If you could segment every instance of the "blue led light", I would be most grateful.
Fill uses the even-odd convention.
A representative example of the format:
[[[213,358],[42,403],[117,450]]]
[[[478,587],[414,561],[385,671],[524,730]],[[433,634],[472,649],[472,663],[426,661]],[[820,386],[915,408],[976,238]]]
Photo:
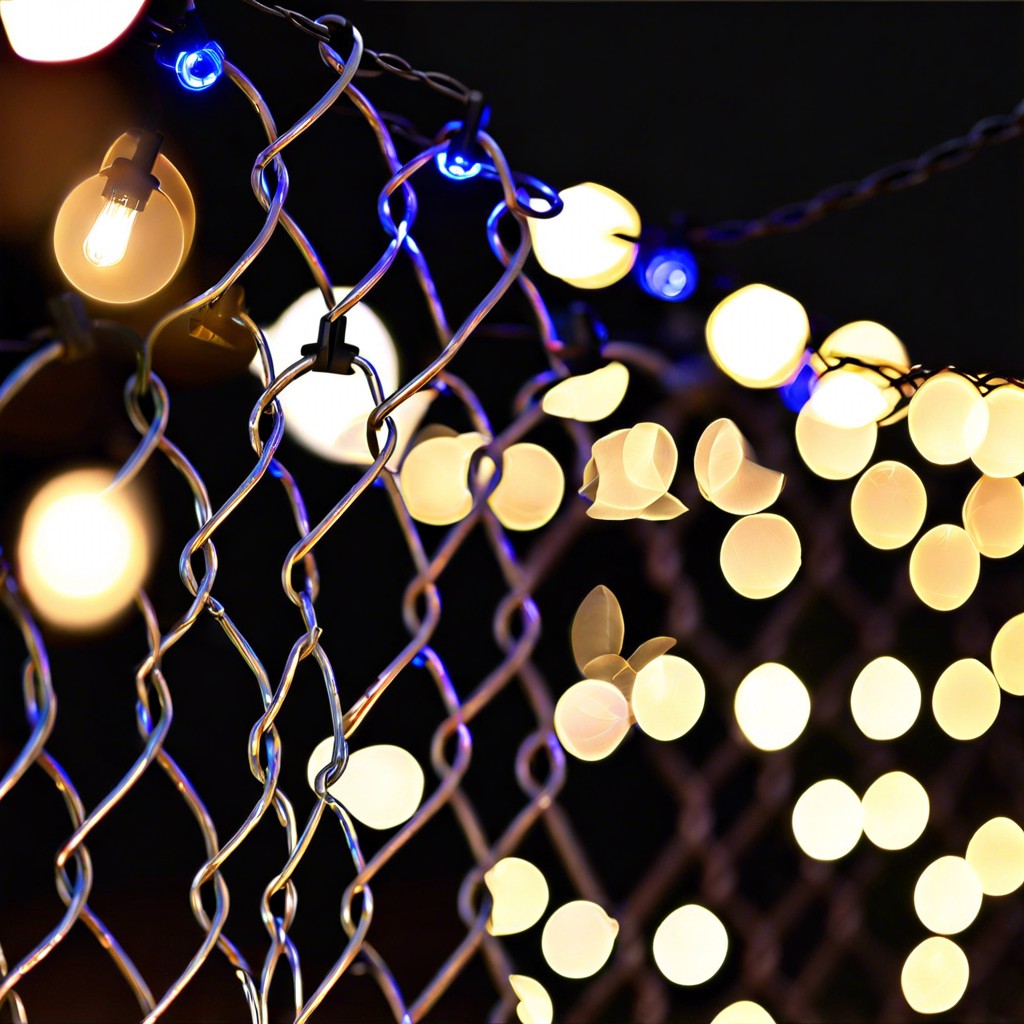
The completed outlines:
[[[777,389],[784,404],[792,411],[798,413],[809,400],[818,376],[814,369],[810,364],[810,353],[805,353],[799,370],[788,382]]]
[[[183,87],[191,91],[204,91],[213,85],[222,75],[224,51],[217,43],[211,42],[200,48],[180,51],[173,67]]]
[[[457,152],[449,157],[449,153],[445,151],[438,154],[436,158],[437,167],[443,175],[453,180],[463,180],[474,177],[482,170],[482,164],[478,162],[472,162]]]
[[[662,249],[655,252],[638,266],[641,285],[646,292],[656,298],[671,302],[680,302],[690,297],[696,289],[698,281],[698,271],[696,262],[691,253],[684,249]]]

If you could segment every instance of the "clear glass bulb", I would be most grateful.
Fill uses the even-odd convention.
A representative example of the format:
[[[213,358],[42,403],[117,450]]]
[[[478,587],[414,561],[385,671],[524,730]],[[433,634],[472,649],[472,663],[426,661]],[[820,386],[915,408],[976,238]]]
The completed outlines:
[[[116,265],[124,258],[138,211],[132,204],[130,196],[123,195],[113,195],[108,198],[85,240],[83,248],[85,255],[90,262],[99,267],[108,267]]]

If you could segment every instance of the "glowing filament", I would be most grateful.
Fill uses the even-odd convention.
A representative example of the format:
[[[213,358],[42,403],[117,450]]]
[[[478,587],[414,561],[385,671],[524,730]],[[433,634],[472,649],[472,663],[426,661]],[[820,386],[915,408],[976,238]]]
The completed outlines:
[[[84,253],[89,261],[98,267],[114,266],[122,260],[126,254],[132,231],[139,210],[127,195],[115,195],[108,198],[83,244]]]

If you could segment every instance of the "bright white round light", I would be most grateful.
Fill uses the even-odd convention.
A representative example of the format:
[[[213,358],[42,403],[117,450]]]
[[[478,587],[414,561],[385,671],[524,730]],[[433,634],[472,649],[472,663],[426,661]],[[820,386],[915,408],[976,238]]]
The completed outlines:
[[[811,703],[807,689],[798,677],[786,666],[776,663],[766,663],[756,667],[741,682],[735,694],[734,709],[737,722],[745,737],[757,748],[767,751],[783,749],[791,744],[801,735],[809,719]]]
[[[904,734],[914,724],[920,711],[922,698],[920,686],[912,671],[896,658],[883,656],[875,659],[863,668],[854,683],[850,699],[852,714],[858,727],[867,738],[881,741],[892,740]]]
[[[997,817],[985,822],[974,834],[967,847],[966,859],[978,877],[984,894],[991,896],[1003,896],[1014,892],[1024,884],[1024,831],[1017,823],[1006,817]]]
[[[593,422],[606,418],[618,407],[625,395],[629,380],[629,370],[620,362],[611,362],[604,366],[589,373],[573,376],[561,381],[544,394],[542,401],[542,410],[548,415],[585,422]]]
[[[657,928],[653,941],[653,954],[656,965],[663,975],[675,984],[689,986],[702,984],[715,975],[724,963],[728,950],[728,935],[724,926],[717,916],[702,906],[691,904],[673,910]]]
[[[522,975],[509,975],[509,982],[519,1001],[517,1008],[517,1016],[521,1024],[552,1024],[554,1013],[553,1003],[545,988],[533,978]]]
[[[860,799],[848,785],[837,779],[826,779],[813,784],[797,800],[792,816],[792,828],[797,843],[808,856],[821,861],[835,860],[849,853],[856,845],[861,835],[863,823],[863,809]]]
[[[785,481],[784,474],[759,465],[754,459],[753,450],[734,422],[725,417],[710,423],[702,433],[694,453],[694,472],[701,494],[708,500],[723,510],[736,515],[748,515],[762,512],[773,504],[781,492]]]
[[[606,914],[601,907],[591,901],[577,900],[563,905],[556,910],[544,925],[541,942],[543,956],[551,969],[563,977],[576,979],[590,977],[603,967],[610,956],[619,927],[617,922]]]
[[[1016,479],[982,476],[974,485],[965,501],[962,512],[964,525],[971,539],[982,555],[991,558],[1005,558],[1018,552],[1024,545],[1024,490]]]
[[[819,417],[809,403],[803,406],[797,417],[795,435],[798,450],[803,460],[812,471],[822,478],[836,480],[848,479],[862,470],[873,454],[877,438],[877,426],[873,420],[856,428],[837,426]]]
[[[487,441],[480,433],[472,432],[459,435],[440,434],[428,437],[413,446],[402,463],[399,479],[400,487],[411,516],[418,521],[430,525],[444,526],[453,524],[467,515],[473,507],[473,497],[469,485],[469,468],[473,452]],[[481,476],[488,476],[494,467],[490,460],[481,460]]]
[[[549,889],[543,874],[534,864],[521,858],[507,857],[498,861],[484,876],[485,883],[492,896],[493,905],[487,929],[490,934],[497,935],[513,934],[526,930],[540,919],[547,907],[549,898]]]
[[[712,312],[705,327],[709,354],[721,370],[743,386],[754,388],[776,387],[786,382],[798,369],[810,331],[806,313],[798,301],[777,290],[761,284],[751,284],[727,296]]]
[[[554,714],[554,728],[561,744],[572,755],[582,760],[600,760],[610,755],[623,740],[630,727],[630,711],[628,703],[619,689],[610,683],[596,680],[583,680],[570,687],[557,702]]]
[[[969,978],[969,964],[963,951],[951,940],[938,936],[932,936],[919,944],[907,957],[901,973],[901,985],[904,996],[912,1009],[921,1014],[945,1013],[958,1003],[966,990]]]
[[[857,321],[842,326],[827,337],[815,355],[814,364],[824,370],[829,361],[835,361],[844,357],[852,357],[872,366],[890,367],[905,373],[910,370],[910,361],[904,345],[894,333],[882,325],[872,321]],[[872,371],[849,364],[845,369],[878,377]]]
[[[1024,613],[1011,618],[1000,628],[993,642],[990,655],[993,672],[1001,688],[1012,695],[1020,696],[1024,695]]]
[[[674,655],[663,655],[654,659],[637,672],[631,696],[632,710],[641,729],[652,738],[663,741],[675,740],[690,730],[699,718],[705,702],[705,687],[702,677],[695,667],[687,661]]]
[[[989,407],[973,383],[951,371],[943,371],[928,379],[914,394],[909,405],[908,424],[911,438],[919,453],[930,462],[941,465],[955,464],[970,458],[982,445],[989,426]]]
[[[986,476],[1003,478],[1019,476],[1024,470],[1024,391],[1014,386],[1002,386],[988,393],[984,399],[989,412],[989,422],[985,437],[981,445],[971,457],[975,464]]]
[[[126,31],[144,6],[146,0],[1,0],[0,16],[12,47],[19,56],[28,60],[44,62],[59,62],[77,60],[105,49]]]
[[[932,707],[935,718],[941,729],[954,739],[964,741],[976,739],[985,733],[997,719],[1000,703],[1000,689],[993,675],[988,668],[976,659],[962,659],[955,662],[944,671],[937,682],[932,695]]]
[[[641,224],[638,212],[624,197],[599,184],[587,182],[559,191],[564,206],[556,216],[549,218],[530,218],[528,224],[536,258],[546,272],[579,288],[594,289],[607,287],[624,277],[632,268],[638,249],[637,242],[629,240],[639,237]]]
[[[873,424],[889,414],[893,404],[889,398],[890,390],[881,391],[874,375],[870,377],[845,369],[837,369],[824,374],[816,385],[805,407],[818,420],[836,427],[853,430]]]
[[[497,486],[488,499],[489,506],[506,529],[524,531],[537,529],[547,523],[557,511],[564,494],[564,473],[553,455],[541,446],[530,443],[516,443],[502,453],[502,476]]]
[[[930,809],[930,803],[924,787],[910,775],[901,771],[894,771],[882,775],[869,786],[862,799],[864,815],[863,831],[870,841],[880,848],[888,850],[899,850],[908,847],[920,837],[927,825]]]
[[[855,528],[868,544],[884,550],[891,550],[909,543],[920,529],[926,515],[927,497],[923,483],[914,471],[901,463],[893,461],[884,461],[871,466],[858,481],[851,498],[851,513]]]
[[[416,759],[404,749],[393,745],[375,745],[350,752],[345,770],[340,779],[329,786],[328,791],[356,820],[373,829],[384,830],[403,824],[416,812],[422,798],[425,782],[423,771]],[[310,787],[315,790],[316,775],[330,763],[334,740],[329,736],[315,747],[308,762],[307,776]]]
[[[981,907],[983,893],[978,876],[968,862],[963,857],[945,856],[936,860],[926,867],[920,876],[914,890],[914,905],[919,918],[926,928],[938,934],[955,934],[967,928],[975,919]]]
[[[778,594],[790,584],[798,572],[802,557],[799,538],[793,526],[783,517],[770,513],[762,513],[743,517],[731,527],[723,541],[720,556],[720,564],[724,577],[731,587],[743,596],[752,599],[764,599]]]
[[[718,1013],[709,1024],[775,1024],[774,1020],[768,1012],[758,1004],[747,1000],[741,1000],[731,1004]]]
[[[945,524],[934,527],[923,535],[913,549],[910,560],[910,578],[913,589],[923,603],[938,611],[949,611],[961,606],[973,593],[980,575],[980,554],[967,532],[958,526]]]
[[[58,475],[41,487],[32,498],[23,516],[17,548],[19,579],[30,602],[42,617],[56,626],[73,630],[93,630],[113,620],[131,604],[148,571],[151,557],[151,540],[138,499],[124,489],[108,494],[101,493],[115,475],[110,469],[78,469]]]

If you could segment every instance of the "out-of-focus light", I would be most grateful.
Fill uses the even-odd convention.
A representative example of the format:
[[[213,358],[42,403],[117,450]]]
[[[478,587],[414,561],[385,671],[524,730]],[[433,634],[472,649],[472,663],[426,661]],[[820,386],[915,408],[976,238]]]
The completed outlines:
[[[723,417],[708,425],[702,433],[695,450],[694,459],[694,474],[702,495],[719,508],[735,515],[748,515],[762,512],[773,504],[781,492],[785,482],[785,475],[756,463],[753,450],[734,422]]]
[[[624,277],[633,266],[638,248],[635,238],[639,237],[641,224],[638,212],[625,198],[604,186],[588,182],[562,190],[559,195],[565,205],[557,215],[548,219],[530,218],[529,225],[535,255],[543,270],[579,288],[594,289],[607,287]]]
[[[814,388],[806,407],[820,421],[840,428],[855,429],[875,423],[889,414],[893,404],[873,379],[844,368],[831,371],[822,376]]]
[[[932,936],[919,944],[907,957],[901,973],[901,986],[905,998],[912,1009],[921,1014],[945,1013],[958,1003],[966,990],[969,978],[969,965],[965,954],[953,941],[941,936]]]
[[[328,791],[356,820],[373,829],[384,830],[399,826],[413,816],[421,801],[425,783],[424,773],[415,758],[404,749],[393,745],[382,744],[351,751],[342,777],[328,787]],[[331,762],[334,740],[330,736],[315,746],[308,763],[307,776],[310,787],[315,790],[316,775]]]
[[[543,411],[548,415],[585,422],[593,422],[606,418],[618,407],[625,395],[629,380],[629,370],[622,364],[614,361],[589,373],[573,376],[561,381],[544,394],[541,404]]]
[[[934,716],[941,729],[952,738],[963,741],[977,739],[991,727],[998,715],[1000,703],[1000,689],[991,671],[977,659],[969,658],[956,661],[941,674],[932,694],[932,707]]]
[[[930,462],[940,465],[956,464],[973,456],[983,444],[989,424],[989,407],[973,383],[951,371],[943,371],[928,379],[914,394],[909,405],[908,425],[911,438],[919,453]]]
[[[775,1024],[774,1020],[768,1012],[758,1004],[747,1000],[740,1000],[729,1005],[719,1012],[709,1024]]]
[[[0,17],[14,52],[26,60],[45,62],[59,62],[76,60],[96,53],[110,45],[126,31],[144,6],[145,0],[1,0]]]
[[[521,1024],[553,1024],[554,1010],[551,998],[541,983],[530,977],[522,975],[509,975],[509,982],[519,1001],[517,1008],[517,1016]]]
[[[909,774],[901,771],[894,771],[882,775],[869,786],[862,799],[864,818],[863,828],[866,836],[874,845],[887,850],[901,850],[911,845],[921,836],[928,822],[930,807],[929,798],[923,786]]]
[[[222,76],[224,55],[223,49],[215,42],[211,42],[197,49],[181,51],[175,62],[174,68],[181,85],[189,91],[203,91],[211,87]]]
[[[798,451],[804,461],[813,472],[824,479],[837,480],[847,479],[857,474],[866,466],[874,451],[877,438],[877,424],[872,421],[858,427],[837,426],[820,418],[815,411],[812,403],[805,404],[797,416],[795,434]]]
[[[487,441],[482,434],[473,432],[461,435],[440,434],[428,437],[413,446],[402,464],[400,479],[402,493],[412,517],[418,521],[430,525],[449,525],[462,519],[472,509],[473,499],[468,480],[469,468],[473,451]]]
[[[860,799],[848,785],[837,779],[825,779],[813,784],[797,800],[792,816],[792,826],[795,839],[802,850],[810,857],[824,861],[836,860],[850,852],[856,845],[861,835],[863,823],[863,809]]]
[[[549,888],[542,872],[531,862],[515,857],[507,857],[498,861],[484,876],[485,883],[492,896],[493,905],[487,931],[494,935],[514,934],[525,930],[540,920],[547,907],[549,898]]]
[[[670,302],[681,302],[690,297],[698,286],[698,270],[696,261],[689,251],[682,249],[662,249],[655,252],[639,264],[639,278],[642,289],[653,297]]]
[[[437,154],[436,161],[437,167],[444,176],[452,180],[461,181],[477,176],[482,169],[482,164],[468,159],[460,153],[450,154],[447,150]]]
[[[762,513],[741,518],[730,528],[723,542],[720,555],[720,564],[725,579],[736,592],[749,599],[764,599],[778,594],[792,582],[800,568],[802,557],[799,537],[789,521],[780,516],[769,513]]]
[[[787,747],[801,735],[809,719],[811,704],[809,693],[800,679],[786,666],[776,663],[766,663],[756,667],[744,678],[737,689],[734,700],[734,712],[739,727],[750,743],[761,750],[774,751]]]
[[[1014,386],[1002,386],[986,394],[985,403],[989,413],[988,427],[983,441],[971,457],[976,466],[987,476],[1002,478],[1015,477],[1024,472],[1024,391]]]
[[[807,315],[800,303],[782,292],[761,284],[751,284],[729,295],[712,311],[706,326],[707,346],[712,358],[722,371],[742,385],[751,388],[776,388],[791,378],[800,364],[810,331]]]
[[[967,847],[966,860],[978,876],[983,893],[990,896],[1003,896],[1014,892],[1024,884],[1024,833],[1019,824],[1006,817],[997,817],[985,822],[974,834]]]
[[[598,585],[589,592],[576,611],[571,628],[571,641],[574,659],[581,672],[585,672],[587,665],[595,659],[608,654],[617,654],[621,653],[624,637],[624,620],[620,604],[611,590],[603,585]]]
[[[808,401],[818,378],[818,374],[811,364],[810,354],[805,352],[799,368],[789,381],[777,387],[785,407],[798,414]]]
[[[628,703],[619,689],[610,683],[597,680],[583,680],[570,687],[557,702],[554,714],[554,727],[562,746],[572,755],[582,760],[590,761],[603,759],[611,754],[623,740],[630,727],[630,711]]]
[[[562,469],[552,454],[542,447],[532,443],[522,442],[507,447],[502,457],[502,478],[488,499],[489,506],[506,529],[524,531],[537,529],[547,523],[557,511],[563,498],[565,486]]]
[[[992,645],[990,657],[993,672],[1001,688],[1008,693],[1018,696],[1024,695],[1024,614],[1020,614],[1008,620],[1000,629],[996,635]]]
[[[705,687],[701,675],[693,665],[680,657],[665,654],[655,658],[637,672],[630,700],[637,723],[646,734],[657,740],[668,741],[677,739],[690,730],[700,717],[705,701]]]
[[[924,521],[927,505],[927,496],[923,483],[913,470],[899,462],[885,461],[871,466],[862,476],[855,487],[851,499],[851,513],[854,525],[861,537],[870,545],[885,550],[895,549],[909,543],[916,535]]]
[[[30,500],[23,517],[17,547],[19,577],[27,597],[42,618],[56,626],[77,631],[96,630],[117,618],[132,602],[150,567],[152,539],[139,498],[125,489],[103,494],[115,474],[110,469],[76,469],[56,476],[43,485]]]
[[[872,660],[858,675],[851,692],[850,700],[853,717],[860,731],[870,739],[881,741],[892,740],[904,734],[914,724],[920,711],[922,698],[920,686],[912,671],[900,661],[887,655]]]
[[[963,857],[943,856],[928,865],[920,876],[914,890],[914,906],[920,920],[929,930],[941,935],[956,934],[968,927],[975,919],[981,907],[983,893],[979,879],[971,865]]]
[[[913,589],[923,603],[938,611],[949,611],[961,606],[973,593],[980,575],[980,555],[969,535],[961,527],[946,524],[934,527],[922,536],[913,549],[910,560],[910,578]]]
[[[578,979],[592,976],[604,965],[610,956],[619,927],[617,922],[606,914],[601,907],[591,901],[577,900],[563,905],[556,910],[544,925],[541,941],[542,952],[546,962],[555,973],[567,978]]]
[[[1014,554],[1024,548],[1024,490],[1016,479],[981,476],[968,494],[963,507],[962,515],[965,528],[980,553],[988,558],[1004,558]]]
[[[690,986],[702,984],[715,975],[724,963],[728,950],[728,934],[720,919],[705,907],[693,903],[673,910],[657,928],[653,940],[653,954],[656,965],[663,975],[675,984]]]
[[[880,324],[872,321],[857,321],[842,326],[828,336],[818,349],[814,357],[823,372],[829,363],[844,358],[854,358],[872,366],[887,366],[904,373],[910,370],[910,361],[905,347],[900,340],[892,331]],[[878,376],[868,369],[848,364],[847,368],[853,371]]]

